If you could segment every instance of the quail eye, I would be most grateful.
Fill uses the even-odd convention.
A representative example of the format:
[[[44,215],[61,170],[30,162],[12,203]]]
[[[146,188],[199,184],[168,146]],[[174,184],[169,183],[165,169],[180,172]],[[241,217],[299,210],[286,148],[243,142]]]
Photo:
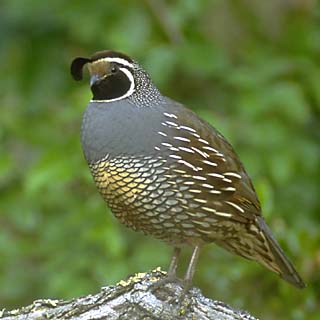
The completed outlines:
[[[116,74],[118,70],[116,66],[112,66],[111,71],[111,73],[115,74],[115,72]]]

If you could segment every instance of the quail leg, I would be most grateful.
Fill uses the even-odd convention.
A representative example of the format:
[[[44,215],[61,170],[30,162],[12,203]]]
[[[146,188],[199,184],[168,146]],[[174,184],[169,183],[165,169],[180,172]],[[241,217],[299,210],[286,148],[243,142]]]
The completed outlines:
[[[166,277],[162,279],[151,285],[151,290],[153,291],[162,286],[168,283],[176,282],[180,280],[176,277],[176,271],[179,257],[181,252],[181,248],[175,246],[173,254]]]
[[[184,279],[182,283],[183,287],[182,293],[181,294],[176,301],[179,303],[182,303],[186,295],[190,289],[192,284],[192,280],[196,269],[197,262],[198,260],[201,247],[198,245],[199,246],[195,246],[189,263],[188,268],[185,275]]]
[[[176,271],[179,257],[181,252],[181,248],[175,246],[174,251],[169,267],[168,272],[168,277],[172,277],[175,278],[176,276]]]
[[[196,269],[196,265],[198,260],[201,247],[198,245],[199,246],[195,246],[189,263],[187,271],[184,278],[184,291],[187,292],[190,288],[192,284],[192,280]]]

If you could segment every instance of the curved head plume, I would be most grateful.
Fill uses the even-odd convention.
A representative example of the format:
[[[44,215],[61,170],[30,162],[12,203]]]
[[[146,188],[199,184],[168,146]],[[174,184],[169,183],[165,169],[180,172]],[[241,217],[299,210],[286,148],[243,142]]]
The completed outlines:
[[[91,62],[91,59],[81,57],[77,57],[72,61],[71,68],[71,74],[74,79],[74,80],[79,81],[83,79],[83,67],[86,63]]]

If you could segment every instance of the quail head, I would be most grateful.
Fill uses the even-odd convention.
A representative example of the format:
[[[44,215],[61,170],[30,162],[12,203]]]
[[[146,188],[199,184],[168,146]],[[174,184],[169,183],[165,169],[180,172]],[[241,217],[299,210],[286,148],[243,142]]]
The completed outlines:
[[[135,230],[162,240],[173,246],[174,252],[168,272],[168,279],[174,279],[179,255],[183,246],[192,246],[193,252],[184,280],[185,287],[190,287],[200,250],[203,245],[213,242],[231,252],[241,256],[258,262],[298,288],[304,288],[303,281],[276,241],[262,216],[259,201],[250,179],[233,148],[219,132],[183,105],[161,94],[146,71],[135,61],[126,55],[115,51],[102,51],[96,53],[90,58],[75,58],[70,68],[74,80],[81,80],[83,66],[87,65],[90,75],[90,85],[93,96],[83,116],[81,138],[83,150],[97,188],[115,216],[125,225]]]

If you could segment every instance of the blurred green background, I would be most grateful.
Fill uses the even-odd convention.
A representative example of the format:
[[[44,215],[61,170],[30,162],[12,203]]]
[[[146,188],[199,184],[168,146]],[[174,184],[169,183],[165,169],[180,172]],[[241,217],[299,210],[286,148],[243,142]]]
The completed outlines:
[[[171,247],[121,226],[107,209],[95,188],[81,150],[79,135],[82,114],[90,97],[88,82],[76,83],[70,78],[69,65],[74,56],[89,55],[98,50],[115,49],[127,53],[139,61],[149,72],[163,93],[186,104],[221,131],[234,145],[253,180],[262,203],[264,217],[309,287],[299,291],[257,264],[229,254],[213,244],[203,250],[194,282],[210,298],[222,300],[237,308],[242,308],[263,319],[320,319],[320,62],[320,4],[311,0],[228,1],[224,0],[201,1],[189,0],[167,1],[162,0],[128,1],[111,0],[79,1],[2,0],[0,6],[0,102],[0,307],[11,308],[27,304],[38,298],[69,298],[96,292],[103,285],[113,284],[132,273],[146,271],[159,266],[166,269],[170,259]],[[184,271],[191,251],[185,250],[180,272]]]

